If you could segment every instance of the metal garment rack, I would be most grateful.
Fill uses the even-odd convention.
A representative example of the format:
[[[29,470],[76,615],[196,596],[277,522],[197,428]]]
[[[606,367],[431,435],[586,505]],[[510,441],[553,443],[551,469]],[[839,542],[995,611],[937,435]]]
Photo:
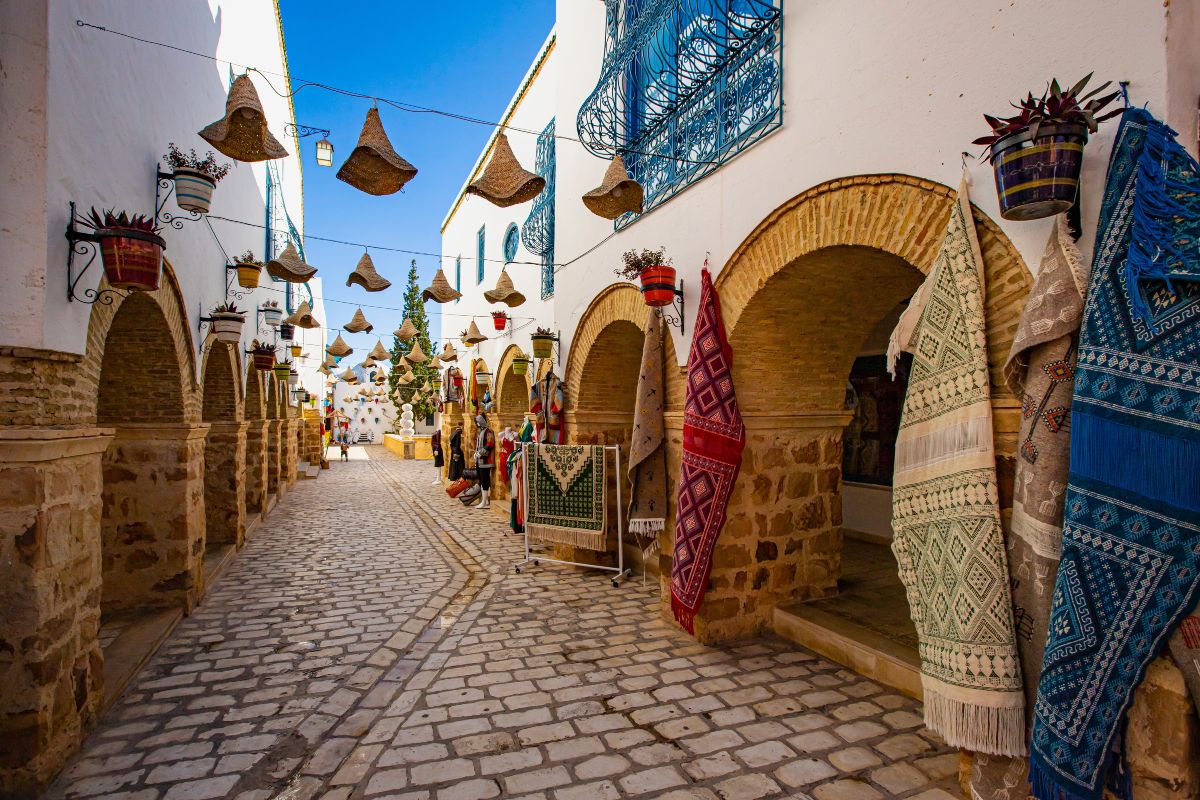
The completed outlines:
[[[632,577],[632,570],[624,567],[623,550],[623,518],[620,470],[620,454],[619,447],[614,445],[604,446],[605,452],[611,452],[615,455],[617,519],[617,544],[618,566],[614,567],[555,559],[531,553],[528,522],[529,476],[528,453],[525,447],[526,443],[522,442],[521,447],[524,517],[524,559],[513,566],[518,575],[524,566],[531,563],[537,567],[541,562],[579,567],[617,574],[611,579],[612,588],[618,588],[620,581]]]

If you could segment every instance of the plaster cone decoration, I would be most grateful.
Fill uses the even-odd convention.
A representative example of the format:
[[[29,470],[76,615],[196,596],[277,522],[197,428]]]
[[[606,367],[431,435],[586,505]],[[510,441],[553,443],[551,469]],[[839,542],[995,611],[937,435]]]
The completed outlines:
[[[386,361],[390,359],[390,353],[382,346],[381,341],[377,340],[377,343],[370,353],[371,357],[378,361]]]
[[[473,346],[489,339],[487,336],[482,334],[478,328],[474,320],[472,319],[466,332],[462,340],[468,347]]]
[[[413,408],[412,403],[406,403],[402,405],[401,422],[401,437],[403,441],[412,441],[415,433]]]
[[[342,327],[352,333],[365,332],[369,332],[373,330],[373,326],[366,319],[361,308],[358,308],[354,314],[351,321]]]
[[[290,153],[269,131],[264,110],[256,90],[248,74],[243,74],[235,79],[228,94],[224,117],[200,130],[198,134],[222,154],[243,162],[256,162],[287,157]]]
[[[498,135],[493,148],[493,155],[481,176],[467,187],[466,192],[482,197],[497,206],[503,208],[532,200],[544,190],[545,179],[521,167],[512,150],[506,135],[502,132]]]
[[[447,363],[456,361],[458,356],[456,351],[450,342],[446,342],[444,345],[443,350],[438,356],[441,362],[445,362]]]
[[[506,269],[502,269],[497,281],[496,287],[490,291],[484,292],[485,299],[494,304],[503,303],[510,307],[520,306],[526,301],[526,297],[515,289],[511,279],[508,275]]]
[[[415,363],[422,363],[428,361],[428,357],[422,351],[419,341],[415,341],[411,350],[405,357],[408,362]]]
[[[391,282],[378,273],[369,254],[364,252],[355,269],[348,277],[346,281],[346,286],[357,285],[369,292],[380,292],[391,286]]]
[[[393,335],[401,341],[407,342],[417,336],[418,331],[410,319],[406,317],[401,327],[395,331]]]
[[[629,177],[622,158],[618,155],[611,161],[600,186],[588,192],[582,196],[583,203],[591,212],[606,219],[613,220],[627,213],[643,213],[644,190],[641,184]]]
[[[305,329],[316,329],[320,327],[320,322],[313,316],[311,308],[307,301],[302,301],[297,309],[284,321],[289,324]]]
[[[441,305],[461,298],[462,294],[450,285],[443,271],[440,267],[436,273],[430,286],[422,291],[422,297],[424,301],[432,300]]]
[[[379,196],[397,193],[418,171],[412,164],[396,153],[384,130],[377,107],[368,111],[357,145],[336,175],[339,179],[369,194]]]
[[[342,358],[352,353],[353,349],[347,345],[339,334],[331,345],[327,349],[327,354],[335,358]]]
[[[277,279],[293,283],[305,283],[317,274],[317,269],[309,265],[302,260],[294,245],[290,241],[283,251],[275,258],[268,261],[266,267],[269,274]]]
[[[352,369],[348,368],[338,377],[343,381],[352,384],[357,383],[357,377]]]

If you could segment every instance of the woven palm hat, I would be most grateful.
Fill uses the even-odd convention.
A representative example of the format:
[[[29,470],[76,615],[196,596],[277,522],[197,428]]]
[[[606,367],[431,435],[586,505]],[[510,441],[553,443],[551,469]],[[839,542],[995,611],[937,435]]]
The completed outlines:
[[[386,382],[386,375],[381,371],[377,372],[373,380],[376,385],[381,385]]]
[[[591,212],[606,219],[612,220],[626,213],[643,213],[644,192],[641,184],[629,177],[622,158],[618,155],[610,162],[600,186],[588,192],[582,196],[583,203]]]
[[[375,366],[376,362],[371,356],[366,357],[360,365],[365,369],[368,369]]]
[[[396,363],[396,369],[405,369],[405,370],[410,368],[410,363],[403,354]]]
[[[346,286],[359,285],[369,292],[380,292],[391,286],[391,282],[378,273],[369,254],[364,252],[355,269],[348,277],[346,281]]]
[[[438,303],[442,304],[462,298],[462,294],[450,285],[442,269],[439,267],[430,286],[421,292],[423,300],[433,300]]]
[[[378,196],[392,194],[398,191],[417,174],[417,170],[412,164],[396,153],[384,130],[377,108],[372,108],[367,113],[357,145],[336,174],[339,179],[367,193]]]
[[[327,376],[331,375],[331,371],[328,365],[322,364],[317,371]]]
[[[467,187],[466,193],[480,196],[499,207],[506,207],[531,200],[541,193],[546,183],[544,178],[521,167],[512,150],[506,135],[502,131],[497,137],[493,149],[493,155],[480,177]]]
[[[331,355],[327,355],[322,364],[322,366],[327,368],[331,367],[336,366],[336,360]]]
[[[415,380],[415,374],[410,370],[399,377],[398,381],[403,384],[409,384]]]
[[[418,331],[410,319],[406,317],[401,327],[395,331],[393,335],[400,340],[406,342],[410,340],[418,334]]]
[[[422,351],[419,340],[414,342],[412,349],[405,357],[408,362],[415,363],[420,363],[428,361],[428,357]]]
[[[334,341],[326,350],[329,355],[336,358],[340,358],[348,355],[353,352],[352,348],[348,346],[339,334]]]
[[[464,345],[471,346],[487,340],[487,336],[482,334],[473,319],[462,338]]]
[[[341,380],[352,384],[357,382],[357,377],[351,368],[347,368],[339,377]]]
[[[491,303],[503,303],[511,307],[519,306],[526,301],[526,297],[516,290],[506,269],[502,269],[497,281],[496,286],[493,290],[484,292],[484,297]]]
[[[359,307],[354,314],[351,321],[343,326],[344,329],[352,333],[365,332],[369,332],[373,330],[373,326],[366,320],[365,316]]]
[[[315,329],[320,327],[320,322],[313,316],[310,305],[307,301],[302,301],[296,310],[288,317],[284,321],[289,324],[305,329]]]
[[[457,360],[457,353],[451,342],[446,342],[444,345],[443,350],[437,357],[443,362],[453,362]]]
[[[429,366],[434,369],[441,369],[442,363],[439,355],[435,355],[429,362]]]
[[[198,134],[221,153],[242,162],[256,162],[287,157],[289,153],[279,141],[270,133],[264,111],[257,92],[248,74],[243,74],[235,79],[228,93],[225,116],[200,130]]]
[[[277,279],[295,283],[305,283],[317,273],[317,269],[304,262],[300,257],[294,245],[290,241],[283,251],[275,258],[268,261],[266,267],[269,274]]]
[[[382,345],[381,341],[377,340],[377,343],[371,351],[370,356],[375,359],[381,361],[385,361],[390,360],[391,355]]]

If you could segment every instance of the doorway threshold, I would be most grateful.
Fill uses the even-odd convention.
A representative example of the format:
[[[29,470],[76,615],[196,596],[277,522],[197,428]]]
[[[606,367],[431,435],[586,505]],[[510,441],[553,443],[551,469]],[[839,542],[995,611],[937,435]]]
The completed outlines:
[[[140,610],[115,614],[107,617],[102,622],[100,635],[103,654],[103,694],[100,712],[101,716],[110,708],[174,629],[183,616],[181,608],[165,608]]]

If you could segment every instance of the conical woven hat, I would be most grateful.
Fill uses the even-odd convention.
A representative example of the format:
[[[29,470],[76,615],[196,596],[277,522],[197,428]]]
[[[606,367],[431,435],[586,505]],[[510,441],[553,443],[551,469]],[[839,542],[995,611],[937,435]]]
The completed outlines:
[[[515,289],[511,279],[507,273],[506,269],[502,269],[497,281],[496,287],[492,290],[484,292],[484,297],[491,303],[503,303],[511,307],[519,306],[526,301],[526,297]]]
[[[312,315],[310,306],[307,301],[302,301],[296,311],[284,320],[287,323],[306,329],[315,329],[320,327],[320,322]]]
[[[410,363],[403,354],[396,363],[396,369],[410,369]]]
[[[445,342],[443,350],[437,357],[443,362],[453,362],[457,360],[457,353],[451,342]]]
[[[375,359],[381,361],[386,361],[390,359],[390,353],[384,348],[378,339],[377,343],[370,353],[370,356]]]
[[[432,284],[422,292],[422,296],[423,300],[433,300],[440,304],[449,302],[461,298],[462,294],[450,285],[442,269],[439,268],[433,279]]]
[[[407,316],[402,325],[393,335],[402,341],[406,342],[410,340],[418,334],[418,330]]]
[[[473,318],[462,340],[467,346],[471,346],[487,340],[487,336],[481,333]]]
[[[376,365],[375,359],[370,356],[366,357],[360,365],[364,368],[368,369]]]
[[[429,363],[429,366],[434,369],[439,369],[442,365],[441,359],[439,355],[435,355]]]
[[[354,314],[351,321],[342,327],[351,333],[366,332],[370,332],[374,327],[366,320],[365,316],[359,307]]]
[[[392,194],[398,191],[417,174],[417,169],[394,150],[383,128],[377,108],[373,108],[368,111],[357,145],[336,175],[339,179],[367,193],[378,196]]]
[[[331,367],[336,366],[336,360],[331,355],[327,355],[322,364],[323,367]]]
[[[294,245],[290,241],[281,254],[267,262],[266,267],[269,274],[277,279],[295,283],[305,283],[317,273],[317,269],[302,261]]]
[[[328,354],[336,358],[340,358],[348,355],[353,352],[352,348],[348,346],[339,334],[331,345],[327,349]]]
[[[380,275],[376,270],[369,253],[364,252],[358,263],[354,272],[349,275],[346,281],[346,286],[359,285],[369,292],[380,292],[391,286],[391,282]]]
[[[604,218],[612,220],[626,213],[643,213],[644,192],[641,184],[629,177],[622,158],[618,155],[610,163],[600,186],[582,195],[583,204],[593,213]]]
[[[340,379],[349,383],[353,383],[357,381],[357,377],[351,368],[347,368],[339,377]]]
[[[328,376],[331,375],[331,371],[328,365],[323,364],[317,371]]]
[[[256,90],[248,74],[243,74],[235,79],[228,94],[224,117],[203,128],[198,134],[222,154],[243,162],[255,162],[286,157],[290,154],[269,131],[265,114]]]
[[[410,370],[404,374],[398,379],[400,383],[407,384],[411,383],[415,378],[414,373]]]
[[[545,179],[521,167],[512,150],[506,135],[502,131],[496,138],[491,159],[480,177],[467,187],[466,193],[480,196],[499,207],[506,207],[531,200],[543,191],[545,184]]]
[[[409,362],[416,363],[421,363],[427,361],[428,357],[423,352],[418,341],[414,341],[412,349],[405,357]]]

